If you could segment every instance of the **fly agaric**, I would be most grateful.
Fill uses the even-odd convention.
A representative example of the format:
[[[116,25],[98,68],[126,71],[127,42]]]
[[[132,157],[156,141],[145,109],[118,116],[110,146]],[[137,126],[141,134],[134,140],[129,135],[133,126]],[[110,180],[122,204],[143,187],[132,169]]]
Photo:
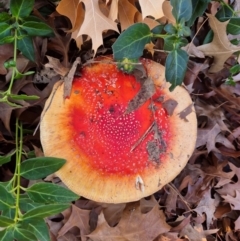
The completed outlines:
[[[95,63],[89,64],[82,69],[81,76],[74,79],[70,97],[63,100],[64,86],[59,81],[55,86],[43,110],[41,125],[41,140],[45,155],[64,158],[68,161],[56,174],[72,191],[89,199],[109,203],[118,203],[135,201],[152,194],[176,177],[186,164],[194,149],[195,145],[197,126],[195,111],[189,111],[183,119],[184,111],[191,109],[192,102],[190,96],[184,88],[178,86],[170,93],[169,88],[170,84],[164,81],[164,67],[154,61],[143,59],[141,61],[149,80],[153,81],[154,93],[135,108],[130,107],[132,102],[136,104],[143,94],[141,82],[133,75],[120,71],[115,64],[101,58]],[[168,107],[172,104],[176,105],[172,109]]]

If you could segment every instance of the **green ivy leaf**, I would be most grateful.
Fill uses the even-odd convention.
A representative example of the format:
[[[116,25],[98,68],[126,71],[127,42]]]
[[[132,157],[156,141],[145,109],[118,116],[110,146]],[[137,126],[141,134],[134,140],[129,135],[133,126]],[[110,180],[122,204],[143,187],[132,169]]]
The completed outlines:
[[[176,49],[176,50],[171,51],[167,57],[165,66],[167,71],[165,73],[165,77],[167,81],[171,83],[170,91],[174,90],[174,89],[177,85],[181,85],[185,75],[185,73],[187,69],[188,55],[184,50],[180,49]]]
[[[53,36],[53,32],[52,28],[51,28],[46,24],[42,22],[38,22],[28,21],[30,22],[25,22],[21,25],[18,26],[27,32],[29,36]]]
[[[26,189],[27,195],[28,193],[29,198],[35,202],[44,203],[67,203],[75,200],[79,198],[79,196],[70,190],[58,185],[51,183],[44,183],[40,182],[42,183],[37,183]]]
[[[240,18],[234,17],[235,18],[231,18],[227,26],[227,32],[233,35],[237,35],[240,34]]]
[[[185,22],[189,20],[191,18],[192,14],[192,1],[190,0],[170,0],[170,2],[172,6],[173,7],[172,12],[173,15],[176,20],[177,24],[178,23],[183,19],[185,20]]]
[[[22,216],[22,220],[25,221],[34,218],[44,218],[52,215],[57,214],[69,208],[70,204],[49,204],[47,205],[43,205],[34,209],[31,210],[26,213]]]
[[[238,64],[234,65],[234,66],[230,68],[230,73],[233,75],[235,75],[239,73],[240,71],[240,65]]]
[[[6,184],[4,183],[0,183],[0,192],[1,196],[0,201],[0,210],[4,210],[10,208],[10,207],[15,205],[15,200],[11,193],[9,193],[6,187]]]
[[[194,23],[196,19],[200,16],[202,16],[206,9],[208,5],[211,0],[191,0],[192,2],[192,13],[190,18],[186,24],[187,26],[191,27]]]
[[[12,241],[14,239],[13,234],[13,227],[9,228],[8,228],[0,231],[0,240],[3,241]]]
[[[0,216],[0,227],[7,227],[13,224],[14,224],[14,220],[3,216]]]
[[[16,240],[19,241],[37,241],[37,239],[34,234],[24,228],[15,227],[14,232],[13,230],[13,235]]]
[[[24,35],[24,32],[22,31],[18,31],[18,35],[20,36],[24,36],[24,37],[21,37],[21,38],[17,40],[17,47],[22,53],[25,57],[34,62],[35,60],[35,53],[32,39],[30,38],[32,37],[25,36]]]
[[[21,163],[21,173],[20,175],[27,179],[31,180],[35,180],[46,177],[46,176],[51,174],[55,172],[61,168],[66,162],[66,160],[58,158],[50,157],[39,157],[35,158],[29,159]]]
[[[11,0],[10,3],[10,10],[13,16],[17,18],[21,18],[29,16],[32,10],[33,10],[34,4],[34,0]]]
[[[114,58],[117,61],[121,61],[124,59],[138,59],[143,53],[144,48],[147,43],[150,43],[151,39],[153,35],[149,28],[147,24],[141,23],[136,23],[125,30],[118,38],[112,46]]]

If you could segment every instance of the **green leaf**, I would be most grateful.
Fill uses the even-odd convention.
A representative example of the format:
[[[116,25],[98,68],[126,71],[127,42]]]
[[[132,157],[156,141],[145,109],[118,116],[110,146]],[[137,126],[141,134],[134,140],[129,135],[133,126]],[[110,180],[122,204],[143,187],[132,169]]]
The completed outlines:
[[[11,219],[14,219],[15,215],[15,207],[8,207],[6,208],[1,211],[1,215]]]
[[[164,39],[164,50],[168,51],[172,51],[172,50],[180,48],[188,44],[188,43],[187,39],[183,38],[180,38],[174,35],[167,37]]]
[[[15,205],[15,200],[11,193],[9,193],[6,187],[6,184],[2,183],[0,183],[0,192],[1,196],[0,201],[0,210],[8,209],[10,207]]]
[[[38,96],[32,95],[26,95],[22,94],[18,95],[12,94],[9,96],[11,99],[18,100],[37,100],[41,97]]]
[[[225,21],[232,17],[233,17],[234,13],[234,11],[230,5],[222,5],[221,9],[216,13],[215,17],[220,21]]]
[[[27,212],[37,207],[42,206],[42,205],[43,204],[34,202],[27,196],[25,196],[25,193],[23,197],[21,194],[20,198],[19,203],[21,211],[26,212]]]
[[[35,53],[32,39],[29,37],[26,36],[17,40],[17,47],[22,53],[25,57],[34,62],[35,60]],[[19,36],[23,35],[23,32],[22,31],[18,31],[19,35]]]
[[[12,153],[5,156],[0,156],[0,165],[2,165],[11,161],[11,158],[12,156],[15,152]]]
[[[37,183],[26,189],[27,195],[28,193],[29,198],[35,202],[44,203],[67,203],[75,200],[79,198],[80,197],[68,189],[65,188],[61,186],[51,183],[44,183],[40,182],[42,183]]]
[[[121,61],[126,58],[127,59],[138,59],[143,53],[144,48],[147,43],[150,43],[152,35],[153,35],[149,28],[147,24],[141,23],[136,23],[125,30],[118,38],[112,46],[114,58],[117,61]]]
[[[185,22],[189,20],[191,18],[192,14],[192,1],[190,0],[170,0],[170,2],[172,6],[173,7],[172,12],[173,15],[176,20],[177,24],[178,23],[183,19],[185,20]]]
[[[21,72],[17,71],[15,77],[14,75],[14,79],[20,79],[24,77],[25,76],[31,75],[35,73],[35,71],[28,71],[24,73],[19,73]]]
[[[197,18],[201,16],[202,16],[206,9],[208,5],[211,0],[191,0],[192,2],[192,9],[193,7],[191,17],[186,24],[187,26],[191,27],[194,23]]]
[[[233,75],[235,75],[239,73],[240,71],[240,65],[238,64],[234,65],[234,66],[230,68],[230,73]]]
[[[11,17],[7,12],[3,12],[1,13],[0,14],[0,22],[6,22],[11,19]]]
[[[33,234],[29,231],[24,228],[15,227],[14,232],[13,230],[13,235],[16,240],[19,241],[37,241],[37,239],[34,234]]]
[[[170,34],[176,34],[177,32],[177,30],[175,26],[172,25],[174,24],[167,24],[164,28],[165,31]]]
[[[3,241],[12,241],[14,239],[13,234],[13,228],[11,227],[12,228],[8,228],[0,231],[0,240]]]
[[[21,176],[22,176],[27,179],[32,180],[34,180],[46,177],[46,176],[51,174],[55,172],[61,168],[66,162],[66,160],[58,158],[50,157],[39,157],[35,158],[29,159],[21,163]]]
[[[13,224],[14,224],[14,220],[3,216],[0,216],[0,227],[7,227]]]
[[[10,3],[10,10],[13,16],[17,18],[28,17],[33,9],[34,4],[34,0],[11,0]]]
[[[18,26],[20,27],[28,33],[28,35],[33,36],[53,36],[53,30],[46,24],[42,22],[36,22],[30,21],[32,22],[25,22],[21,25]]]
[[[19,223],[20,227],[22,227],[26,229],[32,233],[36,236],[38,240],[43,241],[50,241],[49,229],[47,225],[44,220],[45,219],[39,218],[31,218],[33,219],[28,219],[24,222]]]
[[[213,39],[214,34],[212,30],[210,30],[205,37],[204,42],[203,40],[203,44],[205,44],[210,43]]]
[[[0,38],[3,38],[10,35],[10,32],[12,28],[12,26],[6,23],[0,23]]]
[[[233,35],[237,35],[240,34],[240,18],[231,18],[227,26],[227,32]]]
[[[34,218],[44,218],[52,215],[57,214],[69,208],[70,204],[47,204],[49,205],[44,205],[31,210],[26,213],[22,216],[22,220],[25,221]]]
[[[171,83],[170,91],[174,90],[174,89],[177,85],[181,85],[185,75],[185,73],[187,69],[188,55],[184,50],[179,49],[171,51],[167,57],[166,62],[166,66],[165,77],[167,81]]]
[[[12,43],[14,40],[14,36],[7,36],[0,39],[0,45],[2,45],[8,43]]]

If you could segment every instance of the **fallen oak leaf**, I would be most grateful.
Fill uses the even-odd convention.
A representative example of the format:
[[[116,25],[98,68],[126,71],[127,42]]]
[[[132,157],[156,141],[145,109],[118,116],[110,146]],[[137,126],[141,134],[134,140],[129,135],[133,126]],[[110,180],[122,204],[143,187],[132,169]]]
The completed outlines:
[[[58,58],[56,58],[46,55],[46,58],[47,56],[49,62],[45,64],[46,69],[47,68],[51,68],[58,74],[63,77],[64,76],[69,72],[69,68],[67,68],[63,66]]]
[[[133,203],[135,204],[128,204],[123,213],[122,218],[116,227],[110,227],[105,220],[103,213],[99,215],[98,225],[95,231],[88,235],[86,235],[94,241],[107,241],[105,240],[112,241],[127,241],[125,240],[132,241],[152,241],[161,234],[169,231],[170,227],[165,221],[165,217],[162,211],[160,210],[158,205],[155,205],[149,213],[143,214],[141,213],[139,204]]]
[[[90,233],[89,218],[90,210],[85,210],[81,209],[74,205],[72,205],[71,208],[72,210],[70,216],[66,221],[64,225],[58,232],[58,238],[65,235],[68,231],[74,227],[78,227],[80,229],[80,233],[82,240],[82,241],[86,241],[87,240],[86,235]]]
[[[155,18],[156,19],[158,19],[164,16],[162,8],[163,2],[166,0],[139,0],[139,3],[142,11],[143,19],[148,16],[151,16]]]
[[[94,53],[96,53],[99,46],[103,45],[102,35],[102,31],[111,29],[117,32],[119,32],[117,26],[117,24],[113,21],[105,16],[101,11],[98,4],[98,0],[82,0],[85,6],[85,13],[84,20],[76,36],[77,38],[81,35],[88,35],[92,40],[92,48],[94,51]]]
[[[212,65],[209,70],[210,72],[215,73],[221,70],[222,69],[225,62],[232,54],[240,50],[240,46],[233,45],[229,40],[227,35],[226,28],[229,21],[221,22],[214,16],[210,14],[207,14],[207,15],[209,19],[209,24],[214,33],[214,36],[212,42],[207,44],[202,45],[197,47],[197,49],[201,51],[207,56],[209,56],[214,57],[214,61]]]
[[[228,194],[226,195],[221,195],[225,202],[228,202],[231,206],[232,210],[240,210],[240,201],[239,203],[240,197],[240,191],[238,190],[236,190],[236,193],[235,197],[232,196]]]

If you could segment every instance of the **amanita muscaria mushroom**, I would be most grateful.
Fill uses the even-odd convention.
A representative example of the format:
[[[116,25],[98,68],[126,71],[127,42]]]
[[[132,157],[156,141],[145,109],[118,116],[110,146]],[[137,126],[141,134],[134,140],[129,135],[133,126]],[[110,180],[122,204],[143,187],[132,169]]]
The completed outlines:
[[[169,92],[169,83],[164,81],[164,66],[150,60],[142,59],[141,61],[149,78],[153,80],[155,88],[155,94],[134,110],[129,110],[129,104],[140,91],[141,85],[134,75],[127,74],[117,69],[116,64],[100,58],[98,63],[89,64],[82,69],[81,76],[74,79],[70,97],[63,100],[63,84],[58,82],[55,86],[51,95],[47,101],[42,115],[41,128],[41,142],[46,156],[61,157],[67,160],[66,164],[56,173],[69,188],[76,193],[92,200],[110,203],[117,203],[135,201],[152,194],[157,191],[179,174],[189,159],[195,147],[197,125],[194,111],[187,114],[186,118],[182,118],[182,112],[192,104],[190,96],[184,88],[176,87],[174,91]],[[169,113],[165,104],[172,101],[178,105]]]

